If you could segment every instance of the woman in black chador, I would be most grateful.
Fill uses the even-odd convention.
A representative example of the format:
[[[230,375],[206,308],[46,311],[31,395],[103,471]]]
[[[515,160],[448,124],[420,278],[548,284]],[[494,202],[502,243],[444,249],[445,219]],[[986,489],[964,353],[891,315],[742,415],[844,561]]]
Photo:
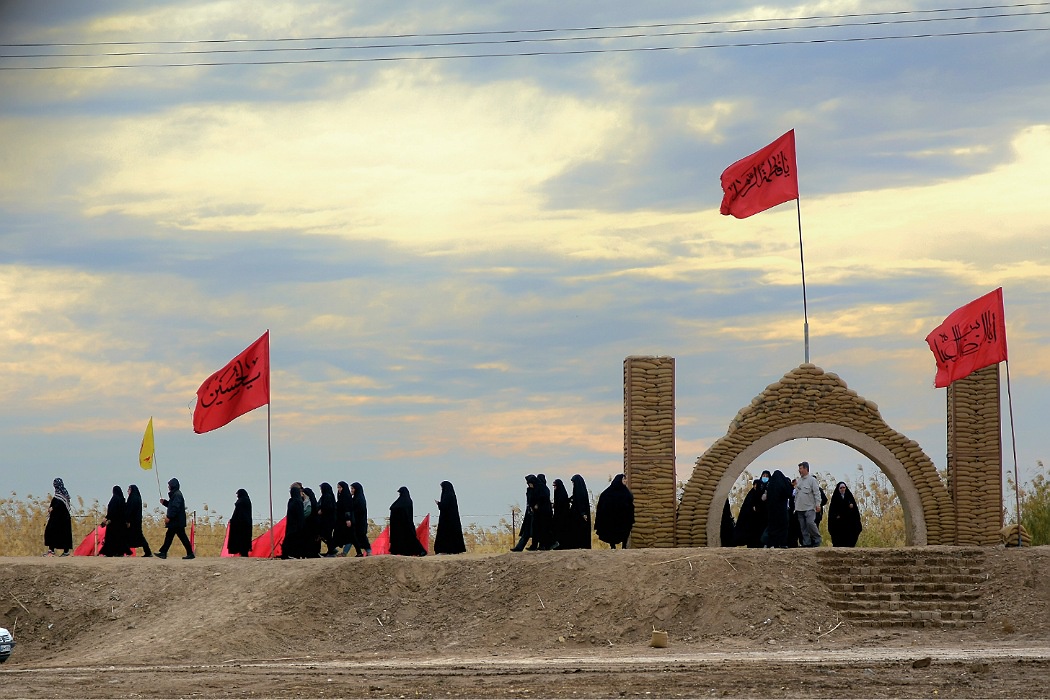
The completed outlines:
[[[621,544],[625,549],[634,523],[634,502],[633,495],[624,482],[624,474],[617,474],[611,484],[600,494],[596,506],[594,522],[594,529],[600,540],[609,544],[612,549],[616,549],[616,544]]]
[[[735,522],[732,513],[729,499],[727,498],[724,504],[720,526],[720,546],[725,547],[731,547],[735,546]]]
[[[252,544],[252,506],[249,495],[245,489],[238,489],[236,493],[237,497],[233,513],[230,519],[227,552],[232,555],[237,555],[249,558]]]
[[[334,557],[336,553],[334,538],[334,530],[336,522],[336,501],[334,491],[329,483],[325,482],[320,484],[321,494],[318,505],[319,511],[320,541],[326,545],[325,557]]]
[[[789,530],[790,502],[793,488],[790,479],[778,469],[774,471],[766,485],[766,507],[767,513],[766,546],[773,548],[787,548],[789,541]]]
[[[533,544],[530,549],[538,548],[544,550],[550,550],[555,543],[553,525],[553,510],[551,498],[551,493],[544,474],[537,474],[534,488],[533,519]]]
[[[142,547],[144,557],[153,557],[148,541],[144,535],[142,527],[142,499],[138,486],[133,484],[128,487],[128,493],[126,502],[127,542],[127,549],[132,550],[138,547]]]
[[[403,486],[398,489],[399,496],[390,507],[389,539],[390,543],[390,554],[394,555],[417,556],[423,556],[427,553],[417,538],[414,522],[413,505],[408,488]]]
[[[561,479],[554,479],[553,484],[553,543],[552,548],[559,549],[570,548],[571,534],[569,530],[570,522],[570,512],[571,504],[569,495]]]
[[[44,534],[45,547],[47,547],[47,556],[53,556],[56,549],[64,550],[61,556],[68,556],[72,546],[71,498],[61,478],[54,478],[53,485],[55,492],[48,509],[48,518]]]
[[[466,552],[466,548],[462,528],[457,497],[452,484],[447,481],[442,481],[440,500],[435,502],[439,510],[439,518],[433,547],[435,554],[454,554]]]
[[[573,486],[570,500],[568,533],[569,531],[569,542],[561,542],[559,549],[571,548],[576,549],[581,548],[588,549],[592,548],[591,535],[591,518],[590,497],[584,480],[581,475],[577,474],[570,478]]]
[[[367,503],[362,485],[358,481],[350,485],[351,497],[351,523],[352,541],[356,551],[355,557],[371,556],[371,546],[368,536],[368,526]],[[409,506],[411,510],[411,500]]]
[[[281,559],[300,558],[305,557],[303,544],[305,533],[305,514],[302,491],[298,486],[293,484],[290,488],[290,495],[287,506],[285,535],[282,544]]]
[[[526,505],[523,513],[522,524],[519,530],[519,539],[517,543],[511,550],[513,552],[520,552],[524,550],[528,544],[530,539],[533,539],[533,513],[532,506],[534,499],[536,476],[531,474],[524,477],[527,485],[525,500]],[[534,543],[530,550],[538,549],[534,539]]]
[[[745,497],[736,521],[735,540],[735,546],[745,545],[750,548],[762,548],[761,538],[767,524],[767,510],[762,500],[764,493],[764,486],[760,479],[754,479],[752,487]]]
[[[844,482],[839,482],[830,500],[828,518],[828,530],[834,547],[855,547],[862,528],[861,519],[856,500]]]
[[[113,493],[107,507],[106,515],[102,523],[106,528],[105,538],[99,553],[110,558],[124,556],[129,552],[127,544],[126,501],[121,486],[113,486]]]
[[[304,508],[306,512],[303,542],[303,557],[316,558],[320,556],[321,540],[321,527],[318,501],[312,489],[305,486],[302,490],[307,499],[304,503]]]
[[[353,542],[351,526],[352,519],[351,515],[352,503],[352,498],[349,484],[344,481],[339,481],[336,488],[336,518],[333,533],[333,544],[335,548],[343,548],[336,556],[346,556]]]

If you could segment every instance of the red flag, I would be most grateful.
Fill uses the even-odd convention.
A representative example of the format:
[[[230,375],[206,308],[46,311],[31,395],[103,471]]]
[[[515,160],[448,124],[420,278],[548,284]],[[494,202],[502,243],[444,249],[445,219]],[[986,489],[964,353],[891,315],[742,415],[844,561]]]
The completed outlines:
[[[1007,360],[1007,343],[1002,289],[1001,287],[952,312],[934,331],[925,338],[934,355],[937,366],[935,386],[939,388],[946,387],[954,381],[965,377],[979,369]]]
[[[283,542],[286,531],[286,518],[282,518],[270,530],[253,539],[249,556],[252,557],[267,558],[272,556],[278,558],[281,556],[283,549]],[[271,541],[273,545],[271,550]]]
[[[268,331],[222,369],[210,376],[197,391],[198,400],[193,417],[194,432],[199,434],[220,428],[241,415],[270,402],[269,351]]]
[[[389,529],[387,525],[376,538],[371,543],[372,545],[371,552],[373,556],[390,554]],[[430,545],[430,514],[428,513],[423,520],[416,528],[416,537],[423,549],[429,551]]]
[[[799,197],[796,164],[794,130],[790,130],[768,146],[732,164],[721,174],[721,183],[724,193],[720,211],[724,215],[732,215],[740,220],[779,204]]]

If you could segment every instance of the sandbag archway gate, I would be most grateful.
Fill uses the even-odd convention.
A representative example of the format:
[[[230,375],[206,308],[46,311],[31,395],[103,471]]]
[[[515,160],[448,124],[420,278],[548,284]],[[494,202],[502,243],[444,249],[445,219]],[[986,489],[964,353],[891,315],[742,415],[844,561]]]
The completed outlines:
[[[949,492],[941,480],[933,463],[917,443],[891,428],[882,418],[876,404],[861,397],[837,375],[806,362],[768,386],[734,417],[727,433],[698,458],[692,475],[684,487],[676,518],[676,545],[681,546],[719,546],[722,508],[735,482],[749,464],[766,451],[787,441],[800,438],[824,438],[849,446],[868,457],[886,474],[900,498],[905,519],[907,545],[951,544],[955,526],[955,512]]]

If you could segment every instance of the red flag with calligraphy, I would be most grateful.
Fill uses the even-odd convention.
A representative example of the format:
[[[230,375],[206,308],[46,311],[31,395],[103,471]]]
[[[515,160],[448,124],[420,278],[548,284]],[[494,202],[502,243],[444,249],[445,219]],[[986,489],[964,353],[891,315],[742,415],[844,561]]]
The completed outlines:
[[[721,183],[724,193],[720,211],[724,215],[731,215],[739,219],[743,219],[782,203],[799,197],[797,175],[794,130],[790,130],[768,146],[732,164],[721,174]]]
[[[977,370],[1008,359],[1003,295],[1001,287],[952,312],[934,331],[925,338],[934,355],[937,366],[935,386],[939,388],[946,387],[954,381],[965,377]]]
[[[197,390],[198,401],[193,415],[193,430],[199,434],[220,428],[241,415],[270,402],[269,350],[268,331],[223,368],[212,375]]]

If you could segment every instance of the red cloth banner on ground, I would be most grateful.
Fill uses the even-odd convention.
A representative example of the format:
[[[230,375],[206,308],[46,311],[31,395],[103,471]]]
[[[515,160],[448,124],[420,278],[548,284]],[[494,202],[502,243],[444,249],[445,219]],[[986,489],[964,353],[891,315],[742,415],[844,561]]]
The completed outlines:
[[[75,556],[98,556],[105,537],[106,526],[99,525],[86,537],[82,541],[71,553]]]
[[[231,524],[227,523],[223,542],[222,547],[220,553],[220,557],[231,557],[236,556],[229,553],[228,548],[228,541],[229,535],[230,525]]]
[[[389,525],[382,530],[382,532],[371,542],[372,546],[371,552],[373,556],[390,554]],[[416,537],[425,550],[430,551],[430,514],[428,513],[420,524],[416,529]]]
[[[249,557],[268,558],[271,556],[271,531],[273,536],[273,557],[280,557],[282,553],[282,545],[286,529],[286,519],[284,517],[269,530],[253,540],[251,546]]]
[[[105,540],[106,526],[99,525],[86,537],[82,541],[72,552],[72,556],[101,556],[100,551]],[[137,556],[136,550],[132,548],[127,556]]]
[[[197,391],[198,400],[193,415],[193,426],[196,433],[204,433],[222,427],[241,415],[270,402],[269,348],[268,331],[228,364],[205,380]]]
[[[935,386],[939,388],[947,387],[954,381],[965,377],[977,370],[1008,359],[1003,295],[1001,287],[952,312],[934,331],[925,338],[934,355],[937,367]]]
[[[720,210],[722,215],[731,215],[739,219],[743,219],[799,196],[797,175],[794,130],[790,130],[768,146],[732,164],[721,174],[721,183],[724,193]]]

